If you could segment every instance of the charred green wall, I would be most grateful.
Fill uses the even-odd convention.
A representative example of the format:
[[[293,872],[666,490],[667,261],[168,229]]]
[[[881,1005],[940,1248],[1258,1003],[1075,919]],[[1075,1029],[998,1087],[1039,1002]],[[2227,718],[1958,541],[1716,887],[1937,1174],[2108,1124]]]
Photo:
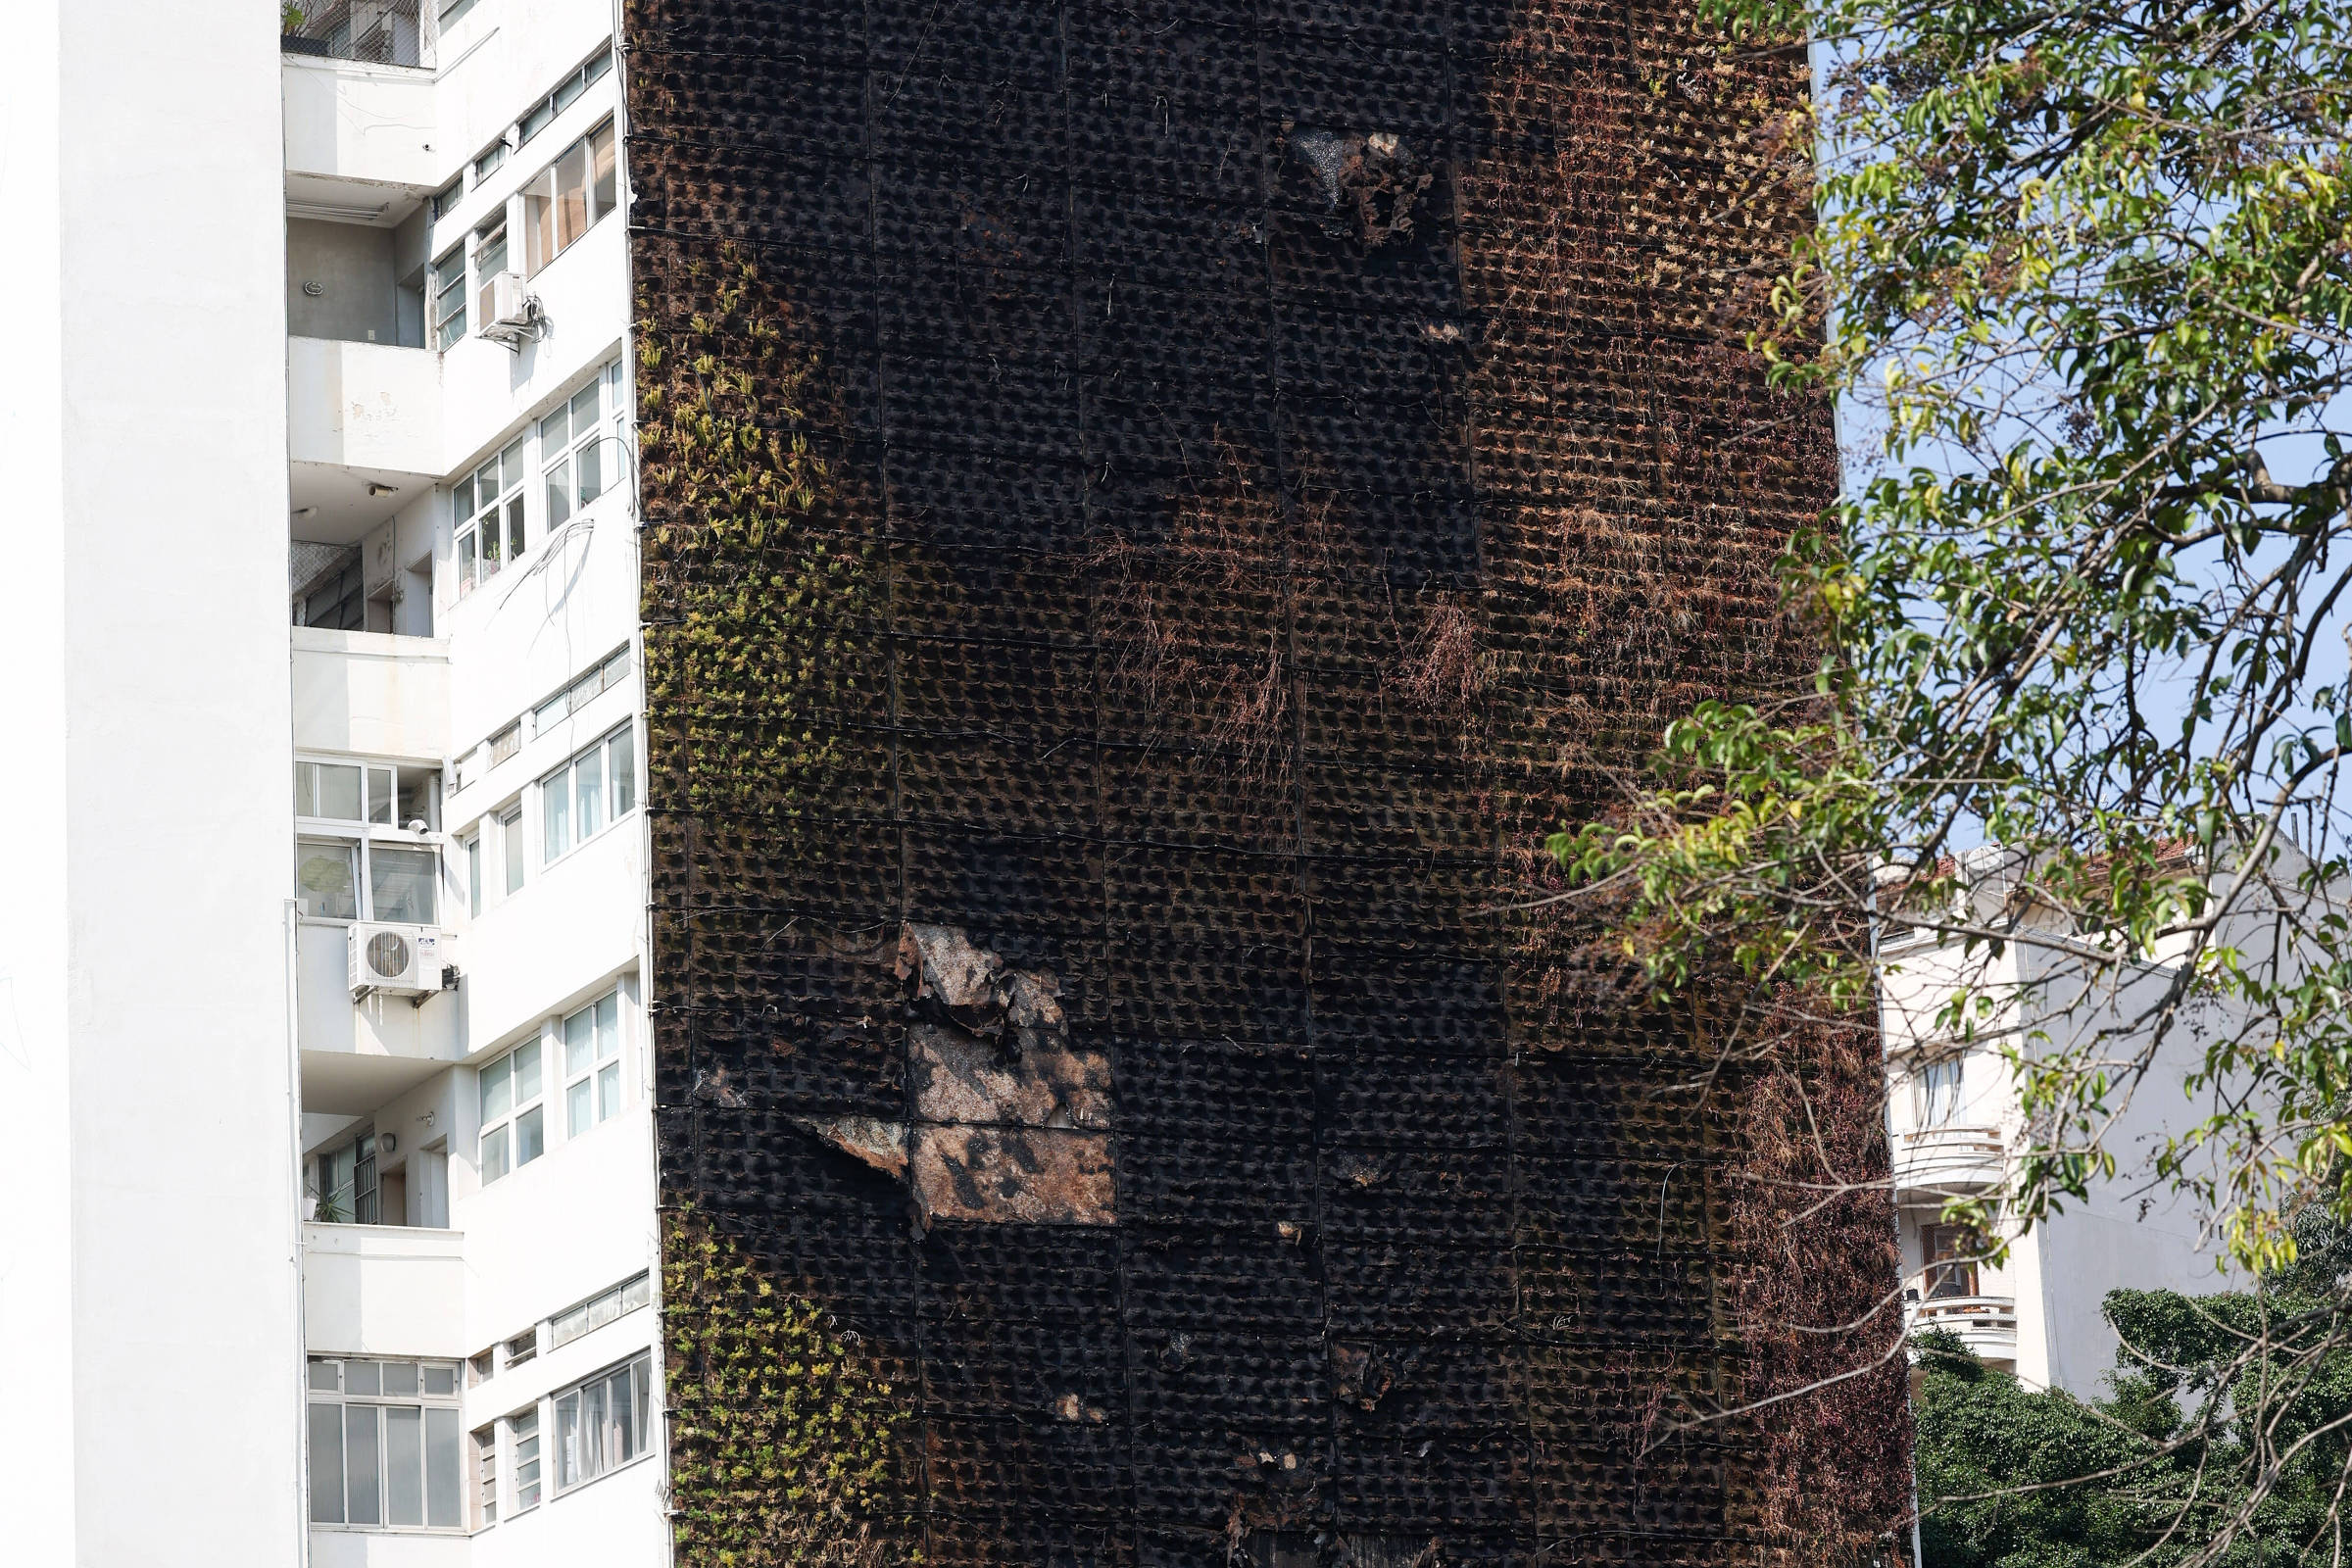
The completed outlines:
[[[1736,1008],[1656,1008],[1553,911],[1504,908],[1543,889],[1542,835],[1605,808],[1674,710],[1801,674],[1807,656],[1778,615],[1772,560],[1835,481],[1826,413],[1768,393],[1740,334],[1802,209],[1775,125],[1803,91],[1801,55],[1719,55],[1680,12],[1549,0],[1348,4],[1294,0],[632,0],[625,31],[641,418],[660,1128],[673,1259],[666,1311],[680,1561],[1088,1564],[1841,1561],[1865,1552],[1901,1504],[1900,1373],[1890,1369],[1747,1421],[1684,1422],[1875,1355],[1886,1325],[1846,1341],[1788,1333],[1792,1308],[1835,1322],[1892,1285],[1891,1227],[1866,1198],[1812,1213],[1772,1194],[1884,1171],[1860,1035],[1800,1031],[1781,1072],[1745,1066],[1694,1096]],[[1783,1135],[1833,1102],[1844,1117],[1821,1146]]]

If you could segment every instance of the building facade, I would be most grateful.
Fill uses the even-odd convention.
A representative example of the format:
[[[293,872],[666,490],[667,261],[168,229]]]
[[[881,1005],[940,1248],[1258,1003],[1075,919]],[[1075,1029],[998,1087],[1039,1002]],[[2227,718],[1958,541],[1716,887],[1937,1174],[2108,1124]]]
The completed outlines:
[[[49,1494],[33,1561],[493,1567],[507,1561],[1120,1564],[1760,1561],[1801,1543],[1867,1556],[1903,1500],[1900,1379],[1854,1377],[1764,1423],[1724,1413],[1885,1349],[1799,1331],[1792,1301],[1854,1317],[1892,1278],[1882,1210],[1860,1201],[1784,1213],[1759,1195],[1809,1178],[1784,1081],[1864,1106],[1877,1048],[1795,1040],[1784,1073],[1713,1072],[1743,994],[1663,1008],[1553,908],[1542,835],[1598,810],[1675,710],[1803,671],[1770,565],[1835,479],[1826,411],[1775,402],[1740,341],[1744,287],[1804,219],[1771,125],[1807,89],[1801,60],[1718,55],[1679,13],[1547,0],[1405,7],[345,0],[282,18],[43,11],[25,140],[0,176],[37,244],[9,262],[25,296],[63,301],[29,339],[7,437],[31,520],[9,627],[36,766],[0,771],[30,836],[0,997],[15,1189],[0,1327],[42,1357],[0,1506]],[[1831,1129],[1866,1178],[1886,1156],[1872,1114]],[[155,1390],[202,1362],[227,1387],[199,1410]],[[123,123],[187,125],[203,152],[142,146]],[[179,891],[174,941],[125,886]]]
[[[2012,1189],[2027,1129],[2014,1057],[2056,1052],[2123,1064],[2145,1052],[2153,1028],[2144,1012],[2173,980],[2173,966],[2159,960],[2111,979],[2090,975],[2051,938],[2062,933],[2048,913],[2021,904],[2013,858],[1988,849],[1969,856],[1971,913],[1982,928],[2016,932],[1998,953],[1914,933],[1889,943],[1882,1017],[1888,1063],[1888,1121],[1905,1280],[1906,1317],[1914,1330],[1953,1332],[1984,1360],[2037,1388],[2059,1387],[2085,1398],[2104,1395],[2119,1342],[2100,1310],[2109,1291],[2164,1289],[2198,1295],[2226,1288],[2218,1248],[2193,1207],[2156,1176],[2153,1163],[2168,1134],[2187,1131],[2201,1107],[2182,1090],[2220,1017],[2217,1002],[2194,1004],[2151,1055],[2149,1072],[2136,1085],[2123,1079],[2102,1138],[2119,1164],[2116,1175],[2029,1228],[2003,1222],[2006,1255],[1994,1260],[1982,1236],[1944,1214],[1953,1199],[1990,1199],[1996,1214]],[[1945,1009],[1963,983],[1985,1003],[1965,1028]],[[2238,942],[2256,937],[2260,922],[2249,922]]]

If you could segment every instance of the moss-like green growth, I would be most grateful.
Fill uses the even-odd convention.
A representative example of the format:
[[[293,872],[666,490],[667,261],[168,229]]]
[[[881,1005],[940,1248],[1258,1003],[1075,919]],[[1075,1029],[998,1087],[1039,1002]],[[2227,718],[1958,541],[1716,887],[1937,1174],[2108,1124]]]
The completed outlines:
[[[874,1568],[920,1559],[897,1525],[905,1507],[898,1442],[903,1411],[891,1385],[871,1370],[847,1334],[822,1307],[778,1290],[738,1246],[690,1209],[670,1216],[665,1227],[663,1286],[675,1560],[686,1568]]]

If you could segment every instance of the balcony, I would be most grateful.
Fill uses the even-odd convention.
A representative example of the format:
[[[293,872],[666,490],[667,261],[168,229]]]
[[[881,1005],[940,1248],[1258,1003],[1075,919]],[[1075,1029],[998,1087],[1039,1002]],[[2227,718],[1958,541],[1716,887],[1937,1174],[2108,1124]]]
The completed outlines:
[[[1898,1200],[1912,1203],[1997,1187],[2006,1177],[2007,1148],[1998,1128],[1945,1125],[1941,1126],[1896,1128],[1893,1141],[1894,1177]]]
[[[357,542],[390,518],[401,505],[432,487],[442,473],[440,356],[420,348],[297,336],[287,344],[288,439],[291,499],[298,538],[342,546]]]
[[[282,67],[284,161],[289,204],[294,216],[326,218],[349,221],[397,221],[433,188],[453,160],[435,153],[434,87],[430,73],[289,52]]]
[[[2003,1366],[2013,1366],[2017,1356],[2018,1323],[2015,1298],[2003,1297],[1969,1296],[1939,1298],[1906,1304],[1907,1331],[1913,1334],[1941,1331],[1953,1334],[1982,1360]]]
[[[303,1225],[305,1341],[314,1352],[455,1358],[466,1355],[465,1277],[460,1231],[392,1225],[363,1225],[309,1222]]]

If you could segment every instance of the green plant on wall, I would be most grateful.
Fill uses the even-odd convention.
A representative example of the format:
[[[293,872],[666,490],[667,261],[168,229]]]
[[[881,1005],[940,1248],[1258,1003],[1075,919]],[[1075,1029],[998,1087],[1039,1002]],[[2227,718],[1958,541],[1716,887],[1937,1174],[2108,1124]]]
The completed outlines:
[[[674,809],[765,811],[810,799],[814,774],[839,757],[834,736],[861,651],[869,547],[839,480],[808,433],[826,414],[816,363],[790,325],[792,314],[753,264],[728,247],[713,264],[687,260],[654,283],[668,311],[658,318],[649,293],[639,301],[640,436],[647,514],[645,591],[648,701],[656,724],[657,796],[662,789],[664,737],[685,741],[698,764],[663,805]]]
[[[763,1568],[784,1564],[876,1568],[920,1557],[891,1527],[903,1497],[896,1455],[901,1412],[892,1385],[866,1370],[848,1335],[823,1308],[776,1289],[738,1246],[690,1209],[672,1214],[665,1229],[663,1291],[670,1426],[669,1445],[676,1561],[691,1568]]]

